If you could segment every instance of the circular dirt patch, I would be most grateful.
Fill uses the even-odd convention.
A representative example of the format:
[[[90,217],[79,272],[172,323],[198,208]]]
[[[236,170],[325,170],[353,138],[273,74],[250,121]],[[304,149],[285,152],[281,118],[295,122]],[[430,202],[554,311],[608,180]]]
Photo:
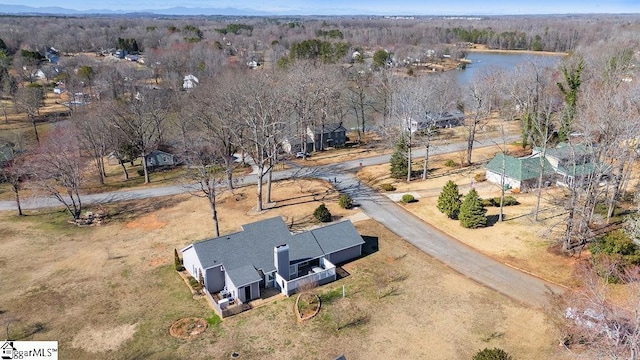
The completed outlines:
[[[320,298],[316,294],[308,293],[300,293],[297,297],[295,305],[295,312],[297,316],[299,321],[307,320],[317,315],[320,309]]]
[[[208,325],[206,320],[201,318],[183,318],[173,323],[169,330],[171,336],[182,339],[191,339],[196,337],[201,334],[206,330]]]

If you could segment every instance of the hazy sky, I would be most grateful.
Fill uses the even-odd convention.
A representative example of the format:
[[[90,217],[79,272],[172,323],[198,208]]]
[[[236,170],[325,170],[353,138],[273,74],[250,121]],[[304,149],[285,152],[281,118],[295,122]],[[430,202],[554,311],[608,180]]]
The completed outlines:
[[[468,14],[541,14],[574,13],[640,13],[640,0],[530,0],[526,1],[506,0],[455,0],[451,1],[415,0],[314,0],[268,0],[264,1],[252,0],[237,1],[229,0],[107,0],[100,1],[56,0],[0,0],[0,4],[21,5],[37,7],[57,6],[77,10],[97,9],[128,10],[162,9],[177,6],[211,8],[226,8],[251,9],[278,13],[319,14],[381,14],[390,15],[397,14],[436,15],[449,14],[453,15]]]

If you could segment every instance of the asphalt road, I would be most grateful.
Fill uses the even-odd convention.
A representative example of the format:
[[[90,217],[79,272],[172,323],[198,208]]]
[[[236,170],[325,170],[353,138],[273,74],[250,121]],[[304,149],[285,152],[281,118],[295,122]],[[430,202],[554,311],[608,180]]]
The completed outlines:
[[[337,164],[315,167],[306,167],[291,163],[292,168],[284,171],[274,172],[273,179],[278,180],[294,177],[319,177],[328,179],[346,171],[357,169],[361,166],[367,166],[388,163],[391,155],[381,155],[373,157],[352,160]],[[193,190],[193,187],[183,185],[155,186],[151,186],[130,190],[126,190],[97,194],[81,195],[82,205],[106,203],[180,194]],[[52,197],[26,197],[21,199],[21,205],[23,210],[62,206],[59,201]],[[454,143],[435,147],[431,151],[432,155],[459,151],[466,148],[466,144],[460,143]],[[14,201],[0,201],[0,211],[18,210]],[[242,178],[242,185],[257,183],[257,175],[249,175]],[[491,146],[500,140],[491,139],[483,142],[478,141],[475,147]],[[416,149],[413,156],[417,157],[424,156],[424,149]],[[514,141],[512,137],[506,141]]]
[[[296,177],[313,177],[331,180],[337,179],[336,188],[342,192],[349,194],[357,205],[368,215],[407,241],[452,269],[523,304],[537,308],[547,306],[549,299],[547,293],[551,291],[557,293],[563,292],[562,288],[498,262],[477,252],[473,249],[446,235],[417,218],[389,199],[360,183],[355,177],[354,172],[361,167],[389,162],[389,154],[374,157],[350,160],[342,163],[316,167],[297,166],[287,170],[274,173],[274,180]],[[84,204],[106,203],[172,195],[184,193],[190,190],[188,186],[180,185],[172,185],[81,196]],[[59,202],[52,198],[29,198],[21,200],[23,209],[30,209],[61,206]],[[454,143],[440,146],[431,150],[432,155],[459,151],[465,149],[466,143]],[[503,141],[497,139],[490,139],[483,141],[478,141],[475,147],[492,146]],[[16,210],[15,202],[11,201],[0,201],[0,210]],[[254,174],[242,178],[242,184],[254,184],[258,180]],[[414,157],[424,156],[424,149],[415,149]],[[511,138],[506,141],[515,140]]]

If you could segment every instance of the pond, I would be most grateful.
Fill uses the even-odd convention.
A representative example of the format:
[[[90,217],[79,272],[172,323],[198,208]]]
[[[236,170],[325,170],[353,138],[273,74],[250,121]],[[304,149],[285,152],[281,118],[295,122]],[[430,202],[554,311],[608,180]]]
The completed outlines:
[[[467,59],[472,62],[467,65],[465,70],[457,70],[456,78],[459,85],[462,86],[468,84],[479,71],[492,67],[496,67],[508,69],[514,69],[518,64],[526,63],[530,61],[542,67],[554,67],[559,63],[563,56],[562,54],[509,53],[487,52],[468,52]]]

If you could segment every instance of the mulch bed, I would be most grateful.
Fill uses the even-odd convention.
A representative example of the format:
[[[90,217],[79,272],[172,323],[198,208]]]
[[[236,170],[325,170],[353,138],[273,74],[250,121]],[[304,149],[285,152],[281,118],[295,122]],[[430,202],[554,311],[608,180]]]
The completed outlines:
[[[296,299],[295,306],[295,311],[298,321],[304,321],[312,318],[317,315],[319,311],[321,306],[321,302],[319,297],[315,294],[309,293],[299,293]]]
[[[171,336],[182,339],[192,339],[198,336],[206,331],[208,324],[206,320],[202,318],[183,318],[173,323],[169,330]]]

